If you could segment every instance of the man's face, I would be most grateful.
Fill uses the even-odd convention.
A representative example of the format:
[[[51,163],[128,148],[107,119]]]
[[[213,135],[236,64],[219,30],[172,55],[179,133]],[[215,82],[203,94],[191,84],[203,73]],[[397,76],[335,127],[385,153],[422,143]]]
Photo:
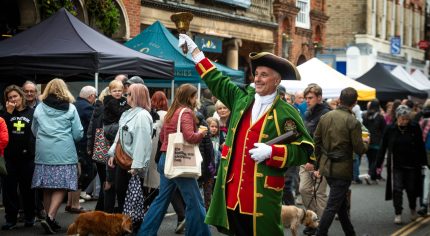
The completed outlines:
[[[97,96],[94,92],[94,94],[92,94],[89,96],[87,100],[91,103],[89,104],[94,104],[95,100],[96,102]]]
[[[304,100],[304,97],[303,92],[299,92],[295,94],[295,103],[298,104],[302,104]]]
[[[25,84],[27,85],[23,86],[23,90],[25,94],[25,98],[29,103],[33,103],[36,99],[37,93],[36,88],[34,84]]]
[[[261,96],[269,95],[275,92],[280,82],[280,78],[278,77],[276,72],[272,69],[268,67],[263,66],[259,66],[256,68],[254,80],[256,92],[258,94]]]
[[[316,104],[321,103],[322,97],[320,96],[318,96],[314,93],[310,92],[305,95],[306,105],[307,103],[307,108],[309,109],[313,108]]]

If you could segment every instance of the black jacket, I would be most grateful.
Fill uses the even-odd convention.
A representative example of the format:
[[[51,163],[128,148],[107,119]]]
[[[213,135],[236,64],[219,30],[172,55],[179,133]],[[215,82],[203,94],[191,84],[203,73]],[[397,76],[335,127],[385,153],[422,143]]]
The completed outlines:
[[[202,167],[202,174],[199,180],[202,181],[206,181],[209,179],[213,178],[216,171],[215,168],[215,160],[212,141],[211,142],[210,136],[208,131],[208,134],[204,137],[203,138],[199,145],[199,147],[201,154],[203,158]],[[199,120],[199,126],[202,125],[208,127],[203,115],[199,112],[196,112],[196,115]]]
[[[96,100],[95,105],[94,103],[94,108],[90,121],[88,125],[87,133],[87,152],[92,153],[94,145],[96,129],[98,128],[102,128],[103,126],[103,119],[104,107],[103,103],[99,100]]]
[[[2,116],[6,122],[8,131],[9,138],[9,142],[4,152],[5,159],[8,160],[19,158],[34,159],[35,151],[35,139],[32,133],[31,128],[33,117],[34,109],[27,107],[20,111],[14,110],[11,115],[5,111]]]
[[[304,123],[308,132],[311,136],[312,138],[314,135],[314,133],[321,117],[321,116],[330,111],[326,105],[322,104],[316,104],[314,107],[306,111]]]
[[[121,116],[123,112],[129,109],[130,107],[127,103],[126,98],[122,97],[120,99],[116,99],[111,96],[113,95],[107,95],[109,96],[105,96],[103,103],[104,103],[104,109],[103,124],[105,125],[109,125],[114,123],[118,123]]]
[[[381,139],[386,126],[385,120],[383,116],[381,114],[377,113],[371,113],[367,112],[363,117],[363,124],[368,130],[370,134],[370,144],[369,148],[372,148],[372,145],[380,145]]]
[[[78,97],[74,105],[75,105],[76,108],[80,118],[81,123],[83,127],[84,134],[83,138],[79,141],[78,146],[78,147],[83,149],[84,151],[86,150],[87,140],[87,132],[88,128],[94,109],[93,105],[91,105],[89,101],[83,98],[79,97]]]

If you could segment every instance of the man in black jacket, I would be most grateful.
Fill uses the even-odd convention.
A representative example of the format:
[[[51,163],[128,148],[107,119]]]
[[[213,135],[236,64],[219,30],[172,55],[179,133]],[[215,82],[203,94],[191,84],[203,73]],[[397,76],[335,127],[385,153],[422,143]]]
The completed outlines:
[[[301,166],[299,171],[300,179],[299,191],[302,197],[303,203],[306,209],[313,210],[320,217],[321,217],[327,201],[327,196],[326,192],[327,188],[327,183],[325,179],[321,178],[315,178],[313,174],[315,167],[315,155],[311,156],[311,161]],[[310,135],[313,137],[315,131],[320,119],[320,117],[329,111],[328,107],[322,103],[322,88],[316,84],[310,84],[304,91],[304,95],[307,105],[307,110],[305,114],[305,118],[304,123]],[[309,235],[315,234],[316,230],[311,228],[306,227],[303,232],[304,234]]]
[[[81,207],[79,203],[79,197],[89,200],[91,197],[85,193],[85,190],[88,186],[94,177],[94,171],[93,164],[92,160],[87,151],[87,132],[88,128],[94,108],[93,105],[97,97],[97,93],[95,88],[91,86],[84,86],[81,90],[79,96],[74,104],[76,108],[79,115],[82,126],[83,126],[84,134],[83,138],[76,144],[76,148],[78,155],[80,170],[79,180],[78,182],[79,186],[77,191],[73,192],[69,192],[68,197],[68,201],[65,210],[71,213],[81,213],[87,211]],[[83,191],[81,195],[81,190]]]

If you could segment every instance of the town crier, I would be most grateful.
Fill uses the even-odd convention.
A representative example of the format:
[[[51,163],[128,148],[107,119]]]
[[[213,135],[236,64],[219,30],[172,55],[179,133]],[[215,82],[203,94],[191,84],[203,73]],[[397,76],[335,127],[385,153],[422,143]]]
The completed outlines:
[[[231,82],[229,77],[223,75],[204,55],[190,37],[184,34],[179,35],[179,47],[186,45],[196,65],[196,69],[213,94],[231,110],[231,116],[227,136],[222,150],[222,154],[211,204],[206,217],[206,223],[217,227],[220,232],[231,235],[247,236],[254,235],[264,235],[277,236],[283,235],[283,228],[281,224],[281,202],[284,183],[284,174],[287,167],[300,165],[306,163],[313,152],[313,142],[306,130],[297,110],[282,100],[277,93],[277,87],[283,79],[301,79],[294,65],[287,60],[266,52],[249,54],[254,79],[255,87],[249,86],[242,88]],[[289,131],[296,131],[299,135],[291,142],[281,142],[271,146],[264,143]]]

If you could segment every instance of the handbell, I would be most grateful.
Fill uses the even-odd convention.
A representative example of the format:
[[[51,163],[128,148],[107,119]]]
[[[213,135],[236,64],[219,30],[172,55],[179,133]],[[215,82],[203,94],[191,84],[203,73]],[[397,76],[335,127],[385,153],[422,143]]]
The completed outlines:
[[[180,12],[176,13],[171,16],[171,20],[174,22],[179,33],[185,34],[188,32],[191,20],[193,19],[193,14],[188,12]],[[186,44],[182,45],[182,50],[184,54],[187,54],[188,52],[188,48]]]

